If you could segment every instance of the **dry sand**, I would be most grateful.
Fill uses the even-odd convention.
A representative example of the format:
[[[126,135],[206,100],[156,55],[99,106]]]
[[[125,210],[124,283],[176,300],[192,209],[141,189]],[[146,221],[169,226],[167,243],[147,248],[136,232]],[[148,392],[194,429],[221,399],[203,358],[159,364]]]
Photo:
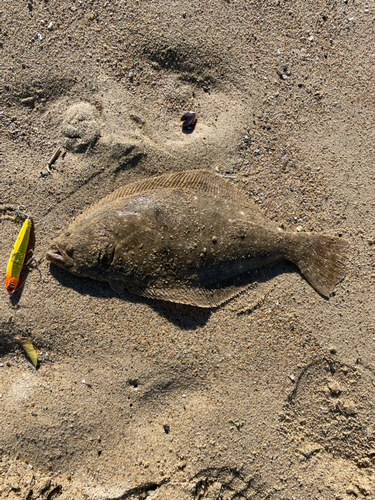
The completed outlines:
[[[7,260],[22,222],[13,210],[21,203],[34,218],[36,262],[20,292],[10,297],[4,288],[0,298],[0,498],[13,499],[134,499],[138,500],[331,499],[375,498],[374,253],[374,31],[375,5],[373,1],[296,1],[194,0],[110,1],[4,0],[1,4],[0,65],[1,180],[0,185],[0,260],[4,277]],[[161,173],[202,167],[231,177],[234,184],[243,187],[267,217],[286,228],[340,234],[350,242],[348,275],[328,301],[319,296],[290,264],[279,266],[271,279],[215,310],[204,310],[114,294],[107,284],[76,277],[41,260],[51,240],[83,209],[125,183]],[[40,367],[36,372],[14,339],[28,336],[38,348]],[[182,134],[180,118],[188,110],[197,111],[198,123],[192,134]],[[57,147],[67,150],[55,163],[51,174],[40,176]]]

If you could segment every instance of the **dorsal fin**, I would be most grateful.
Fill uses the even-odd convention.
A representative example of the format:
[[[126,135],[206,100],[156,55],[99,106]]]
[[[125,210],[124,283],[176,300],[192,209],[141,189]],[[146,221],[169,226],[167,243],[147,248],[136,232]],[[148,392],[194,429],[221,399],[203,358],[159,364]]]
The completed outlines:
[[[219,176],[207,170],[193,170],[191,171],[170,173],[128,184],[121,187],[108,195],[91,206],[76,218],[75,222],[83,219],[101,207],[123,197],[140,194],[157,189],[186,189],[205,193],[212,196],[219,196],[224,199],[237,203],[246,210],[251,210],[252,214],[252,218],[261,221],[263,225],[268,222],[257,207],[242,190],[231,184]]]

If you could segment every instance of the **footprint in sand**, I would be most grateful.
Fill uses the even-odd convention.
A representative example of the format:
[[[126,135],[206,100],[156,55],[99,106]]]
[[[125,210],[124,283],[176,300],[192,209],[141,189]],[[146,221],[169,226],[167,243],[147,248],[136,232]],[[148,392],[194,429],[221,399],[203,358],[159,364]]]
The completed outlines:
[[[342,458],[352,460],[360,467],[375,467],[375,427],[373,421],[373,416],[375,409],[375,402],[372,389],[374,384],[373,374],[370,370],[360,365],[348,366],[332,360],[314,363],[306,368],[301,374],[291,395],[282,418],[282,427],[287,436],[293,436],[301,454],[308,460],[312,456],[322,450],[330,454],[335,458]]]
[[[82,102],[70,106],[66,111],[62,126],[62,132],[64,139],[64,147],[68,150],[77,153],[81,153],[87,151],[87,149],[96,143],[100,136],[100,130],[99,125],[95,118],[96,114],[96,110],[94,106],[88,103]]]

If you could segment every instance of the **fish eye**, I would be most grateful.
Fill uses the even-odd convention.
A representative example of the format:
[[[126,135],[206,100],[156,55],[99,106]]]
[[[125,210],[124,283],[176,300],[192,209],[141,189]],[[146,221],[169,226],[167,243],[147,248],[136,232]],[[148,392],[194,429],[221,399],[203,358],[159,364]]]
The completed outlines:
[[[68,244],[65,249],[66,252],[70,257],[72,253],[73,255],[74,249],[74,247],[70,244]]]
[[[65,232],[65,236],[68,237],[71,235],[71,230],[70,232],[69,230]]]

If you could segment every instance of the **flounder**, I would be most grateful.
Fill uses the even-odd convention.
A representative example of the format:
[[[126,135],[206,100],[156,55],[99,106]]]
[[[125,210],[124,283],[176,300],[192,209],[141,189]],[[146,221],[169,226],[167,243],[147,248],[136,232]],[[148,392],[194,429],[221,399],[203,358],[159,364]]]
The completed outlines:
[[[69,227],[67,231],[55,239],[47,255],[47,259],[74,274],[107,281],[116,292],[130,291],[141,296],[204,307],[215,307],[242,291],[249,285],[247,278],[254,269],[284,259],[293,262],[314,288],[322,295],[328,297],[336,285],[344,278],[347,242],[340,238],[311,233],[282,231],[264,217],[256,205],[241,191],[222,178],[208,171],[194,170],[163,175],[123,186],[87,209]]]

